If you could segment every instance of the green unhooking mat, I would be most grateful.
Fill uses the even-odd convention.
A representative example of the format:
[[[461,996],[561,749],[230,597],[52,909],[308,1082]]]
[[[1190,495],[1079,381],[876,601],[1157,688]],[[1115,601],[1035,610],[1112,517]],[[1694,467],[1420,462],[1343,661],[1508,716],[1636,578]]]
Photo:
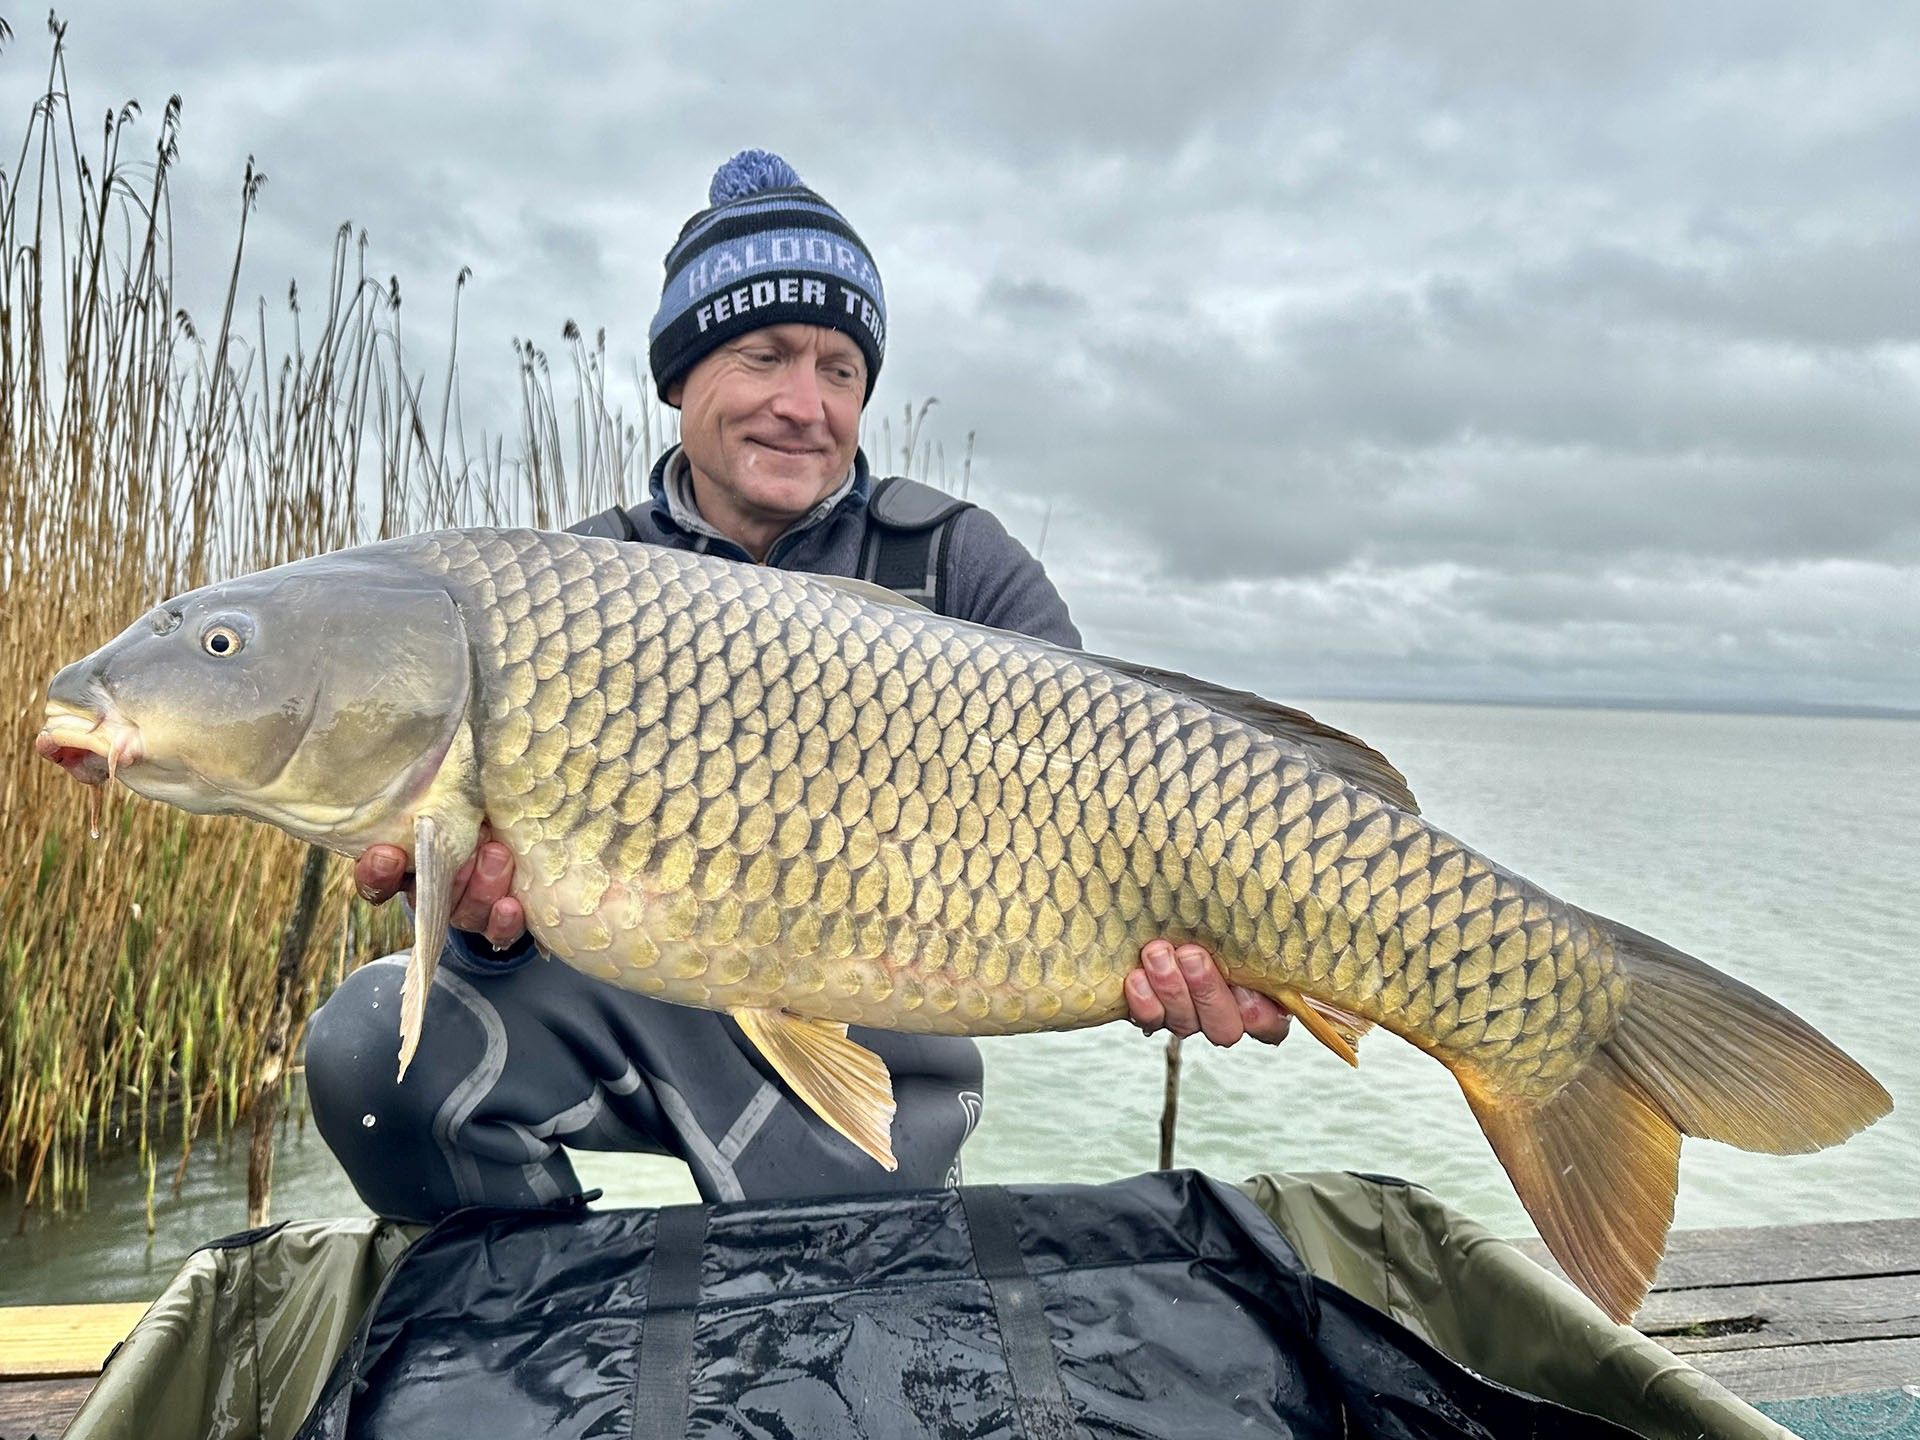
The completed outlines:
[[[833,1415],[825,1434],[1184,1435],[1207,1407],[1254,1422],[1249,1433],[1425,1435],[1606,1434],[1608,1429],[1509,1393],[1507,1386],[1656,1438],[1788,1434],[1415,1186],[1346,1175],[1260,1177],[1238,1190],[1178,1172],[1098,1187],[1037,1186],[763,1206],[747,1204],[569,1216],[468,1215],[439,1228],[399,1265],[414,1233],[374,1222],[296,1225],[227,1242],[195,1255],[116,1355],[69,1436],[289,1440],[297,1434],[354,1437],[419,1433],[419,1424],[451,1422],[447,1434],[513,1436],[516,1396],[544,1396],[539,1432],[596,1404],[598,1419],[568,1433],[749,1434],[739,1399],[793,1406],[772,1433],[815,1433],[809,1422]],[[925,1344],[956,1362],[915,1375],[890,1362],[857,1369],[909,1332],[898,1317],[923,1315]],[[797,1356],[792,1386],[766,1384]],[[424,1388],[434,1374],[466,1388]]]

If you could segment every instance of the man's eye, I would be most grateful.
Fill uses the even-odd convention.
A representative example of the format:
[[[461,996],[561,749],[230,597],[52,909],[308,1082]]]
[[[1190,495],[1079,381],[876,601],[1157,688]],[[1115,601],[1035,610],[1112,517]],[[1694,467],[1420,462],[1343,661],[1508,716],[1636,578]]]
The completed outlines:
[[[775,352],[764,350],[743,351],[744,357],[751,363],[759,365],[769,365],[777,362],[779,357]]]

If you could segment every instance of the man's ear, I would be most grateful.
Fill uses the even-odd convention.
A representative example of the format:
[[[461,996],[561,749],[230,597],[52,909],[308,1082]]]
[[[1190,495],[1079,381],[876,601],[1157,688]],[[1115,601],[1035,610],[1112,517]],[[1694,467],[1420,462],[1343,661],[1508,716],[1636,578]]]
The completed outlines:
[[[685,386],[684,378],[675,381],[669,388],[666,394],[666,404],[675,409],[681,409]]]

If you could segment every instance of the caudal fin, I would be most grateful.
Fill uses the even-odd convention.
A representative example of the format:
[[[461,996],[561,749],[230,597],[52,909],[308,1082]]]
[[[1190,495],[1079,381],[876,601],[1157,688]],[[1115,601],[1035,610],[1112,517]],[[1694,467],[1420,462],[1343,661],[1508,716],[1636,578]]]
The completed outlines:
[[[1608,935],[1631,986],[1615,1032],[1561,1090],[1542,1103],[1514,1103],[1471,1072],[1457,1071],[1468,1101],[1548,1247],[1577,1285],[1618,1321],[1630,1318],[1651,1285],[1672,1217],[1681,1135],[1700,1136],[1767,1153],[1803,1153],[1837,1143],[1889,1112],[1892,1099],[1871,1075],[1806,1023],[1755,990],[1639,932],[1590,916]]]
[[[1609,1049],[1684,1133],[1770,1154],[1804,1153],[1838,1143],[1891,1111],[1892,1098],[1872,1075],[1807,1023],[1761,993],[1651,937],[1603,920],[1633,987]]]

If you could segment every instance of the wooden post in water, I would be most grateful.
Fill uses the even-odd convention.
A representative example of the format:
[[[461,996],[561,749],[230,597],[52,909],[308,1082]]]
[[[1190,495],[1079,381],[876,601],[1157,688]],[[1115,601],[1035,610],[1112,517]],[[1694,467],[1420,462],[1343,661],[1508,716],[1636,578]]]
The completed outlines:
[[[1159,1169],[1167,1170],[1173,1167],[1175,1133],[1177,1121],[1181,1059],[1181,1038],[1177,1035],[1169,1034],[1166,1048],[1164,1101],[1160,1124]]]
[[[263,1041],[252,1112],[248,1175],[248,1227],[266,1225],[270,1203],[273,1130],[277,1115],[279,1090],[286,1073],[287,1053],[293,1027],[293,1000],[320,905],[327,855],[320,847],[309,846],[295,903],[282,935],[276,967],[273,1009]]]

